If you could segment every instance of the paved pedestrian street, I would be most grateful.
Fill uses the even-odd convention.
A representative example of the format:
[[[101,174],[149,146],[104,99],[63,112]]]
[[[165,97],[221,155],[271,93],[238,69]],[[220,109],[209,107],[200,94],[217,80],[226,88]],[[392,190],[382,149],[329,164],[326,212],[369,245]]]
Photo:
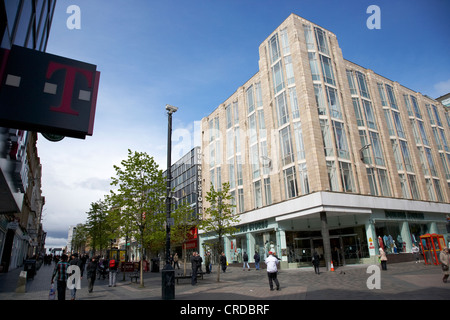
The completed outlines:
[[[368,265],[357,265],[341,267],[329,272],[324,270],[319,275],[315,274],[312,268],[280,270],[278,277],[281,287],[280,291],[270,291],[266,271],[253,269],[249,271],[244,271],[238,267],[229,267],[226,273],[220,273],[220,282],[217,282],[217,274],[214,269],[212,274],[205,274],[203,279],[198,279],[197,285],[192,286],[189,279],[180,279],[178,284],[175,284],[175,300],[185,301],[190,300],[221,300],[225,301],[260,300],[272,301],[277,300],[450,300],[450,283],[442,283],[441,266],[427,265],[423,263],[407,262],[388,265],[388,270],[384,271],[379,269],[379,288],[368,289],[368,279],[377,273],[368,272]],[[77,300],[162,300],[161,281],[161,273],[144,272],[144,288],[139,283],[131,282],[127,274],[123,278],[123,273],[117,274],[117,287],[108,287],[108,279],[96,280],[93,293],[88,293],[86,277],[82,279],[81,286],[76,295]],[[28,279],[25,293],[16,292],[20,269],[0,274],[0,300],[48,300],[48,296],[53,266],[42,265],[33,279]],[[66,300],[70,300],[70,290],[66,291]]]

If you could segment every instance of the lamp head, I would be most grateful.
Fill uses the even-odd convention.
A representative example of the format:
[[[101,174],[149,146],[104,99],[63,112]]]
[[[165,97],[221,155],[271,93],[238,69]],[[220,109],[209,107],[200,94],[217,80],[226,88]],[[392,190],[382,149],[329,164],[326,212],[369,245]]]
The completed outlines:
[[[175,113],[178,109],[177,107],[170,105],[167,104],[166,106],[166,110],[170,113]]]

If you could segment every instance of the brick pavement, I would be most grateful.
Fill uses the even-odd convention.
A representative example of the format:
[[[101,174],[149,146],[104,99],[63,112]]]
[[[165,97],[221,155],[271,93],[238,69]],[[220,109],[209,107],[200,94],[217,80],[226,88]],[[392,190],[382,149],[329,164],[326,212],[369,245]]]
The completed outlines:
[[[311,268],[280,270],[278,277],[281,285],[281,291],[270,291],[265,270],[242,271],[240,267],[229,267],[226,273],[220,275],[221,282],[217,283],[215,270],[210,275],[205,275],[203,280],[199,279],[197,286],[192,286],[189,279],[182,279],[175,286],[175,300],[180,301],[210,301],[214,300],[229,301],[321,300],[450,300],[450,283],[443,284],[440,266],[425,265],[422,263],[406,262],[388,265],[388,271],[381,271],[381,289],[368,289],[366,283],[371,274],[367,273],[367,265],[358,265],[341,267],[332,272],[325,271],[317,276]],[[127,276],[124,282],[122,273],[117,274],[117,287],[108,287],[108,280],[96,280],[93,293],[87,293],[87,280],[83,278],[80,289],[77,293],[77,300],[161,300],[161,273],[145,272],[144,277],[144,287],[140,287],[140,283],[131,283]],[[9,272],[0,274],[0,300],[48,300],[48,294],[53,266],[43,266],[38,270],[34,279],[27,280],[27,288],[26,293],[15,293],[19,274],[22,269],[16,269]],[[66,291],[66,299],[70,300],[70,292]]]

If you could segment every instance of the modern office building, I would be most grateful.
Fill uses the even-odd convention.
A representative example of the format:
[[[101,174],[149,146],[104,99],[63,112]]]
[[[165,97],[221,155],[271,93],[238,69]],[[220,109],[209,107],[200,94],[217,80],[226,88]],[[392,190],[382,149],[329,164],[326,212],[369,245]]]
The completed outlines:
[[[441,103],[361,66],[344,59],[335,34],[292,13],[259,47],[259,71],[238,89],[208,116],[202,119],[203,193],[213,185],[217,189],[225,180],[230,183],[236,211],[240,216],[237,234],[225,239],[224,246],[228,260],[240,262],[243,251],[247,251],[251,259],[257,250],[263,258],[271,250],[275,250],[285,267],[311,266],[311,254],[317,250],[327,267],[353,263],[374,262],[380,246],[393,256],[407,256],[414,244],[419,244],[420,234],[435,233],[447,235],[446,218],[450,211],[450,116]],[[205,251],[204,243],[214,241],[215,235],[200,233],[200,248]]]
[[[43,252],[46,234],[42,227],[42,210],[45,200],[41,191],[41,180],[42,170],[36,147],[37,137],[37,132],[0,127],[0,257],[1,261],[0,272],[5,272],[11,269],[22,265],[24,259]],[[0,55],[0,75],[2,74],[5,60],[5,53],[3,49],[10,50],[15,45],[45,52],[49,35],[56,0],[0,0],[0,42],[1,46]],[[0,88],[3,84],[4,79],[0,76]]]

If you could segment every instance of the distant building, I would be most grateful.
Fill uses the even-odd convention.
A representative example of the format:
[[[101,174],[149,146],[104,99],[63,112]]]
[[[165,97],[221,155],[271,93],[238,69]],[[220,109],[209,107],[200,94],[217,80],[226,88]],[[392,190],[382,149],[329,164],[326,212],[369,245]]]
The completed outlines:
[[[260,46],[259,71],[202,121],[203,196],[212,184],[217,190],[223,181],[228,181],[240,221],[237,234],[224,240],[225,252],[229,261],[241,262],[245,250],[252,260],[255,250],[264,258],[273,249],[281,259],[283,267],[311,266],[312,253],[317,250],[326,266],[356,263],[374,263],[380,246],[393,255],[410,253],[412,244],[419,244],[421,235],[428,233],[447,234],[446,219],[450,209],[450,115],[440,102],[405,87],[370,70],[344,59],[335,34],[292,13]],[[200,249],[204,251],[204,243],[214,241],[215,237],[200,233]]]

